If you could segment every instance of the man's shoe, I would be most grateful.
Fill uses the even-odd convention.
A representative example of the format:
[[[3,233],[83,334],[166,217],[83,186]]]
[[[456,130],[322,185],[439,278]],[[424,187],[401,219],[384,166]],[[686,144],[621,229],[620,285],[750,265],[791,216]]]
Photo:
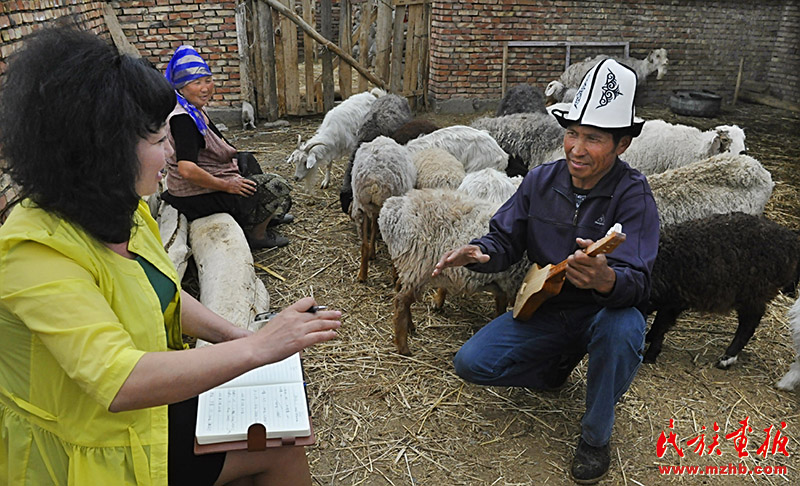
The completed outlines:
[[[259,239],[247,239],[251,249],[266,249],[286,246],[289,242],[288,238],[271,230],[266,230],[263,238]]]
[[[571,469],[571,476],[574,481],[579,484],[594,484],[600,481],[607,475],[610,464],[610,448],[608,444],[600,447],[595,447],[590,445],[580,438],[573,461]]]
[[[268,223],[268,227],[276,226],[282,224],[286,224],[290,223],[294,221],[294,216],[289,213],[285,213],[282,217],[278,217],[274,218]]]

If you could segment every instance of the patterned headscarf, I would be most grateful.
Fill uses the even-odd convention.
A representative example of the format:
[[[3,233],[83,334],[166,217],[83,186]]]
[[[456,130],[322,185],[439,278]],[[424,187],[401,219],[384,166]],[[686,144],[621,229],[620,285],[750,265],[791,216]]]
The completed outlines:
[[[177,48],[173,56],[167,66],[165,76],[172,85],[176,92],[178,102],[188,113],[192,118],[201,134],[205,135],[208,128],[203,116],[199,109],[190,103],[180,94],[178,90],[195,80],[204,77],[213,75],[207,63],[203,60],[195,49],[187,45],[183,45]]]

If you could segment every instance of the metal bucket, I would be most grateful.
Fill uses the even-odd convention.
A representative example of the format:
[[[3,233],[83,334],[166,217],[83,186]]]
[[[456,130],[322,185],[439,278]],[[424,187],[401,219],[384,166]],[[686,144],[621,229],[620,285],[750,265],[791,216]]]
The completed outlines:
[[[721,97],[712,92],[706,90],[698,91],[679,91],[674,92],[669,101],[670,110],[677,114],[691,116],[714,117],[719,113],[721,106]]]

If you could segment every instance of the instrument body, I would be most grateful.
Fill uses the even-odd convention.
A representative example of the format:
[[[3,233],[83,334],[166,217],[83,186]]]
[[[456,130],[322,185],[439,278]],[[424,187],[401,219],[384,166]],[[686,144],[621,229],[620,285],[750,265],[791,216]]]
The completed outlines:
[[[544,301],[560,292],[566,275],[567,259],[555,265],[551,264],[542,267],[534,263],[527,273],[517,294],[513,311],[513,318],[521,320],[528,320]],[[625,234],[612,228],[606,236],[583,250],[587,255],[592,256],[609,253],[615,249],[627,238]]]

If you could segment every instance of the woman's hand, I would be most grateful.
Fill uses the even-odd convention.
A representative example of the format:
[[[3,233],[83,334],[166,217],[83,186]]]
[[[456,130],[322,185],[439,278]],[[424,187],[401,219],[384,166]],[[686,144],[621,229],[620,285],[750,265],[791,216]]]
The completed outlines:
[[[266,363],[279,361],[311,345],[330,340],[337,336],[336,330],[341,326],[340,320],[342,313],[337,310],[322,310],[312,313],[306,311],[316,304],[313,298],[306,297],[289,306],[272,318],[258,331],[247,338],[255,343],[255,352],[258,356],[258,360]]]
[[[242,177],[239,178],[227,180],[225,192],[232,194],[248,197],[256,193],[256,182],[250,179]]]

